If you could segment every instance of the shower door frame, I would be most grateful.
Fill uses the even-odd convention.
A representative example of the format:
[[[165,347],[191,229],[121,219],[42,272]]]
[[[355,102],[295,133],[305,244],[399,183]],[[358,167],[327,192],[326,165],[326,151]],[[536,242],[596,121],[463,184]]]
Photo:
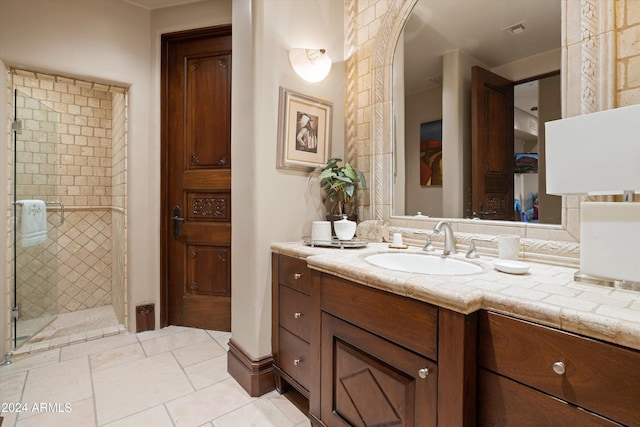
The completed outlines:
[[[27,141],[18,139],[23,130],[23,123],[29,119],[19,116],[19,100],[21,96],[24,100],[23,107],[27,107],[27,100],[31,100],[39,106],[42,110],[47,112],[47,120],[43,121],[59,124],[59,115],[57,120],[50,120],[51,114],[58,114],[52,109],[36,99],[14,87],[13,92],[13,119],[11,128],[13,132],[13,212],[12,260],[13,296],[10,319],[13,323],[12,332],[13,337],[12,342],[14,350],[28,340],[51,320],[43,320],[41,325],[33,333],[25,335],[20,333],[18,322],[26,313],[18,291],[20,284],[18,267],[19,267],[18,259],[19,255],[18,246],[18,220],[21,195],[18,194],[19,187],[18,182],[19,169],[18,165],[19,157],[18,153],[19,147],[19,142],[25,143],[29,142],[33,143],[42,141]],[[61,202],[57,200],[53,202],[46,200],[51,195],[37,194],[30,194],[26,197],[36,198],[42,198],[46,205],[56,204],[60,205],[60,222],[53,227],[58,228],[64,221],[64,208]],[[44,294],[50,298],[57,289],[57,274],[45,275],[47,279],[44,283],[50,285],[44,290]],[[49,314],[52,321],[57,315],[57,295],[52,300],[56,305],[55,313],[48,313],[49,310],[45,309],[43,314]],[[58,141],[50,141],[48,136],[44,142],[56,145]],[[53,133],[58,134],[57,127],[55,131],[46,130],[47,135]],[[51,238],[48,223],[47,228],[47,240]],[[50,267],[49,260],[42,263]],[[24,153],[29,153],[25,145]],[[45,317],[39,315],[33,318],[41,318]],[[54,272],[58,268],[53,268]],[[57,236],[53,240],[57,240]]]

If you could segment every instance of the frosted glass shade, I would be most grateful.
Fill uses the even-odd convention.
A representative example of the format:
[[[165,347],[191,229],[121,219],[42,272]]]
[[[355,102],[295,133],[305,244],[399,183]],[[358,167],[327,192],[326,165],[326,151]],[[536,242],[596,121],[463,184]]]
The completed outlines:
[[[592,195],[619,194],[629,190],[640,193],[640,105],[618,108],[560,120],[546,122],[546,165],[547,193],[559,195],[585,194]]]
[[[294,48],[289,51],[289,59],[292,67],[300,77],[309,82],[318,82],[324,79],[331,70],[332,62],[326,53],[324,49],[310,49]]]

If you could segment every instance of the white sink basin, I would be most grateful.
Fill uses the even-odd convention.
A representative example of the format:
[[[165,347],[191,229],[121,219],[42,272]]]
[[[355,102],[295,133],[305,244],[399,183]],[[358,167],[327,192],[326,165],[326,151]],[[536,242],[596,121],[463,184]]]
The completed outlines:
[[[406,272],[439,275],[464,275],[482,272],[483,268],[477,264],[458,259],[424,254],[408,253],[382,253],[366,256],[365,260],[374,265],[387,269]]]

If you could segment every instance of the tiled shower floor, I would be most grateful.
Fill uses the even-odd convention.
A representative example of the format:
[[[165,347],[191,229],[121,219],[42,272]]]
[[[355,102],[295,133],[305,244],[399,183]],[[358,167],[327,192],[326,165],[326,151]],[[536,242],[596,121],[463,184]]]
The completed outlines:
[[[16,354],[31,353],[65,346],[71,344],[126,332],[123,326],[119,324],[113,309],[110,305],[75,312],[60,314],[51,320],[49,324],[34,335],[12,353]],[[23,328],[18,323],[18,338],[26,334],[20,332]],[[32,322],[32,320],[26,320],[25,322]]]
[[[125,333],[30,354],[16,355],[11,365],[0,367],[0,401],[21,404],[20,409],[0,414],[4,418],[2,427],[60,426],[69,427],[137,427],[142,426],[165,427],[185,426],[204,427],[291,427],[310,426],[308,418],[288,399],[274,391],[259,398],[251,398],[227,373],[227,356],[229,333],[172,326],[159,330],[135,334]]]

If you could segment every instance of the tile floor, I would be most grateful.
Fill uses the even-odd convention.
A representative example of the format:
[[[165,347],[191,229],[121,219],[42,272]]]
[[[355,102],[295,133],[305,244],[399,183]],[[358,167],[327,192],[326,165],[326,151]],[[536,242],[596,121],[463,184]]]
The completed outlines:
[[[14,356],[12,365],[0,367],[0,399],[5,409],[13,409],[1,414],[4,418],[2,427],[58,426],[75,427],[203,426],[211,427],[271,426],[275,427],[310,426],[308,418],[285,397],[274,391],[259,398],[251,398],[227,372],[227,345],[230,333],[171,326],[158,331],[116,335],[36,353]]]

